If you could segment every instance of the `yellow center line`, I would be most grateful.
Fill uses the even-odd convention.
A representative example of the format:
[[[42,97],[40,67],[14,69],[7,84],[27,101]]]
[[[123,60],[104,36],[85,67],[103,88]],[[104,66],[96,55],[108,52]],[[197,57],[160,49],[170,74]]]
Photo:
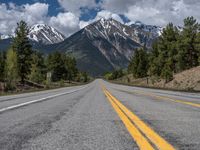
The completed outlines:
[[[195,107],[198,107],[199,109],[200,105],[200,104],[186,101],[182,100],[175,99],[165,96],[159,96],[151,93],[147,93],[139,91],[134,91],[135,93],[144,95],[154,97],[158,99],[171,101],[174,102],[183,104],[188,105]]]
[[[110,96],[109,96],[105,90],[104,91],[103,89],[104,93],[110,102],[114,109],[117,113],[120,118],[129,132],[130,134],[133,138],[137,144],[140,149],[143,150],[154,150],[154,149],[147,140],[140,132],[131,122],[128,118],[119,108],[113,101]]]
[[[123,114],[124,112],[124,116],[131,120],[136,126],[136,128],[131,130],[127,128],[130,133],[135,131],[131,131],[137,129],[138,131],[138,129],[151,141],[158,149],[163,150],[174,150],[173,146],[171,145],[160,136],[147,125],[138,117],[132,112],[129,110],[111,94],[108,90],[103,87],[104,92],[107,97],[111,103],[112,105],[116,105],[115,107],[117,107]],[[132,136],[135,140],[139,147],[141,147],[140,146],[136,140],[138,140],[138,136]],[[148,150],[148,148],[146,147],[143,148],[146,150]],[[116,112],[119,111],[115,108]],[[139,143],[143,145],[145,144],[143,143]],[[122,120],[123,122],[123,118],[120,117]],[[132,123],[131,124],[134,126]]]

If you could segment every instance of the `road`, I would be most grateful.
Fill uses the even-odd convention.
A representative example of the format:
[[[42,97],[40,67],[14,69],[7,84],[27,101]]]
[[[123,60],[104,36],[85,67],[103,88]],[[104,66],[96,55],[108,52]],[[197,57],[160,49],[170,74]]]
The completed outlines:
[[[144,150],[159,149],[165,150],[178,149],[198,150],[200,146],[200,93],[194,93],[177,92],[151,89],[120,85],[109,83],[100,79],[98,79],[87,85],[78,86],[46,91],[9,96],[4,96],[0,97],[0,149],[3,150],[90,150],[136,150],[140,149]]]

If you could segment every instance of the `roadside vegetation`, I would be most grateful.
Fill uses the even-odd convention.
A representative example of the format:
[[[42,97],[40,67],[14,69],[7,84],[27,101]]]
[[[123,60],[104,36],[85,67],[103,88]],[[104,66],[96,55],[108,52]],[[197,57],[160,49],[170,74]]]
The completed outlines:
[[[15,32],[16,37],[15,35],[8,51],[0,52],[0,92],[17,91],[28,90],[26,89],[35,88],[37,89],[42,88],[52,88],[75,84],[79,84],[81,83],[88,82],[90,78],[88,77],[87,73],[79,71],[76,66],[76,60],[71,56],[57,51],[48,55],[45,55],[36,50],[33,50],[28,38],[29,31],[29,27],[28,27],[26,22],[20,21],[17,25]]]
[[[194,17],[187,17],[184,21],[184,27],[180,30],[170,22],[163,30],[161,35],[153,44],[151,49],[147,49],[145,46],[142,48],[136,49],[133,57],[132,57],[125,76],[121,78],[121,81],[128,83],[132,82],[133,84],[138,85],[156,87],[162,83],[162,86],[158,87],[165,87],[169,83],[174,80],[174,86],[170,86],[169,88],[176,88],[176,84],[182,84],[180,83],[176,83],[178,79],[175,80],[176,74],[179,74],[185,71],[200,65],[200,25]],[[116,80],[120,81],[120,77],[113,78],[109,78],[107,73],[104,78],[111,80]],[[113,72],[108,74],[112,77],[115,73]],[[196,82],[200,83],[200,78],[195,80]],[[187,89],[191,89],[188,86]],[[187,76],[192,76],[191,74]],[[179,82],[184,82],[183,80]]]

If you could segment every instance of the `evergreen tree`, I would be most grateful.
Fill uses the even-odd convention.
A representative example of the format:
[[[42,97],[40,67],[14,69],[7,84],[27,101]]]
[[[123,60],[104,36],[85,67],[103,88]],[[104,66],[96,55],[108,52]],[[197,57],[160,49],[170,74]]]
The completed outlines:
[[[177,59],[176,57],[178,52],[177,49],[177,45],[176,45],[178,40],[179,34],[178,29],[171,23],[169,23],[163,31],[161,36],[160,38],[159,47],[158,45],[159,53],[159,62],[157,62],[161,64],[161,66],[159,67],[164,68],[165,64],[169,62],[170,60],[170,66],[168,67],[172,68],[169,70],[174,70],[172,71],[177,72],[177,68],[176,63],[177,65]]]
[[[87,73],[85,72],[83,72],[83,82],[88,82],[89,79]]]
[[[64,58],[66,70],[67,70],[66,73],[67,80],[70,82],[72,80],[74,80],[77,75],[78,71],[78,69],[76,67],[76,62],[75,58],[74,58],[70,56],[65,56]]]
[[[47,63],[48,69],[52,74],[52,80],[55,81],[60,81],[62,79],[66,79],[67,71],[66,67],[65,66],[65,60],[63,58],[63,54],[62,54],[58,52],[55,52],[51,54],[50,53],[47,59]]]
[[[16,35],[13,40],[13,46],[12,44],[13,49],[17,52],[18,65],[19,71],[19,75],[21,79],[21,82],[24,83],[24,80],[28,77],[26,76],[30,73],[31,63],[32,48],[30,43],[28,37],[27,37],[29,33],[29,29],[26,23],[27,22],[21,21],[18,24],[17,22],[17,27],[15,33]]]
[[[3,82],[4,78],[4,74],[5,76],[4,72],[5,68],[4,70],[5,66],[5,61],[6,57],[5,52],[0,52],[0,80],[2,80]]]
[[[148,75],[151,76],[158,76],[156,77],[160,76],[161,72],[161,64],[159,62],[158,58],[159,54],[158,47],[158,40],[154,42],[152,46],[152,48],[149,55],[149,64]]]
[[[143,49],[145,48],[140,48],[142,49],[136,49],[134,55],[131,60],[128,68],[129,71],[127,72],[132,72],[133,76],[137,78],[141,78],[147,76],[148,60],[147,52]]]
[[[160,77],[160,76],[164,78],[168,81],[170,78],[171,80],[171,75],[173,75],[173,72],[177,72],[177,53],[178,55],[177,43],[179,36],[179,32],[177,28],[171,23],[170,23],[165,27],[167,28],[164,28],[162,33],[158,40],[153,44],[153,49],[150,54],[149,61],[150,62],[148,71],[149,75],[157,76]]]
[[[139,51],[140,50],[136,49],[133,56],[132,57],[129,64],[128,68],[128,72],[133,74],[135,76],[137,73],[137,67],[139,63]]]
[[[178,47],[179,49],[177,57],[178,61],[178,67],[179,71],[186,70],[184,69],[189,69],[193,67],[198,65],[199,50],[197,46],[197,42],[198,36],[199,25],[196,20],[192,17],[187,17],[189,18],[184,19],[184,26],[183,30],[179,39]]]
[[[17,56],[16,52],[12,49],[9,49],[6,56],[5,69],[5,74],[7,85],[6,84],[6,89],[12,90],[12,89],[16,88],[16,84],[18,77],[18,69]]]
[[[172,80],[173,79],[173,75],[171,66],[171,64],[172,66],[171,61],[169,61],[165,63],[164,68],[163,68],[161,73],[161,77],[165,79],[165,83],[166,83]]]
[[[141,77],[139,78],[146,77],[147,76],[148,64],[148,56],[146,50],[143,48],[139,50],[139,63],[137,67],[137,75],[135,76]]]
[[[46,69],[44,68],[46,68],[44,64],[44,59],[41,53],[35,51],[32,55],[31,74],[30,72],[29,79],[32,81],[38,83],[42,83],[40,82],[44,81],[46,73]]]

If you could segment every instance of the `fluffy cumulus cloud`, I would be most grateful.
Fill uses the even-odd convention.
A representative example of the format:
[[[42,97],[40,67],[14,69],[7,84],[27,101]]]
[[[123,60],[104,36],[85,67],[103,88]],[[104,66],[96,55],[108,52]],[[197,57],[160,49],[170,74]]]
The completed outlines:
[[[4,4],[5,3],[0,4],[0,33],[3,34],[12,34],[14,31],[16,27],[17,21],[18,23],[21,19],[27,22],[29,26],[39,23],[42,23],[50,25],[55,28],[57,29],[67,36],[71,35],[73,33],[78,30],[79,30],[79,18],[72,13],[70,12],[59,13],[57,16],[48,16],[48,12],[49,4],[36,2],[38,3],[30,4],[25,4],[20,6],[16,6],[14,3]]]
[[[96,21],[102,18],[103,18],[107,19],[112,18],[122,23],[124,23],[124,22],[120,16],[118,14],[114,13],[111,12],[106,10],[101,10],[103,11],[99,11],[94,19],[88,20],[90,21],[80,21],[79,25],[81,29],[82,28],[83,28],[91,23]]]
[[[96,2],[94,1],[96,0],[58,0],[59,3],[62,8],[64,8],[65,11],[68,11],[73,13],[77,15],[78,16],[80,16],[81,12],[81,8],[87,7],[88,8],[92,8],[97,6]]]
[[[48,4],[37,3],[30,5],[28,4],[20,6],[16,6],[15,4],[11,3],[10,3],[7,5],[3,3],[1,4],[0,5],[0,32],[3,34],[11,34],[13,33],[16,26],[16,23],[20,21],[20,20],[24,20],[28,22],[29,25],[31,25],[37,22],[38,23],[44,23],[46,20],[46,16],[48,12]]]
[[[148,24],[162,25],[162,26],[167,24],[168,22],[172,22],[176,24],[177,25],[181,25],[183,21],[183,19],[187,17],[188,16],[194,16],[199,22],[200,20],[200,15],[199,11],[200,1],[198,0],[126,0],[126,2],[121,0],[102,0],[101,5],[102,8],[113,12],[119,14],[124,14],[129,20],[134,21],[140,20],[141,21]]]
[[[182,25],[183,19],[189,16],[194,16],[200,22],[200,14],[199,12],[200,0],[98,0],[98,4],[96,0],[57,0],[57,1],[62,9],[56,16],[49,16],[48,14],[49,4],[37,1],[33,4],[26,4],[18,6],[13,3],[0,3],[0,33],[5,34],[10,34],[14,31],[17,22],[21,20],[25,20],[30,25],[38,23],[44,23],[53,26],[67,36],[68,36],[91,23],[103,17],[109,19],[107,18],[112,18],[124,23],[124,20],[120,16],[122,15],[128,18],[130,22],[139,21],[148,24],[165,26],[168,22],[172,22],[177,25]],[[86,20],[80,20],[80,19],[84,13],[91,13],[90,10],[96,10],[97,12],[95,18],[92,14],[93,17]]]
[[[78,31],[79,27],[79,18],[72,13],[70,12],[66,12],[64,13],[60,13],[56,16],[55,17],[51,17],[49,21],[49,25],[54,27],[58,29],[59,29],[60,32],[65,33],[66,36],[68,36],[75,32],[76,31]]]
[[[98,12],[96,18],[95,16],[95,20],[99,20],[99,19],[103,18],[107,19],[112,18],[122,23],[123,23],[123,20],[122,19],[118,14],[114,13],[111,12],[106,10],[101,10],[103,11]]]

